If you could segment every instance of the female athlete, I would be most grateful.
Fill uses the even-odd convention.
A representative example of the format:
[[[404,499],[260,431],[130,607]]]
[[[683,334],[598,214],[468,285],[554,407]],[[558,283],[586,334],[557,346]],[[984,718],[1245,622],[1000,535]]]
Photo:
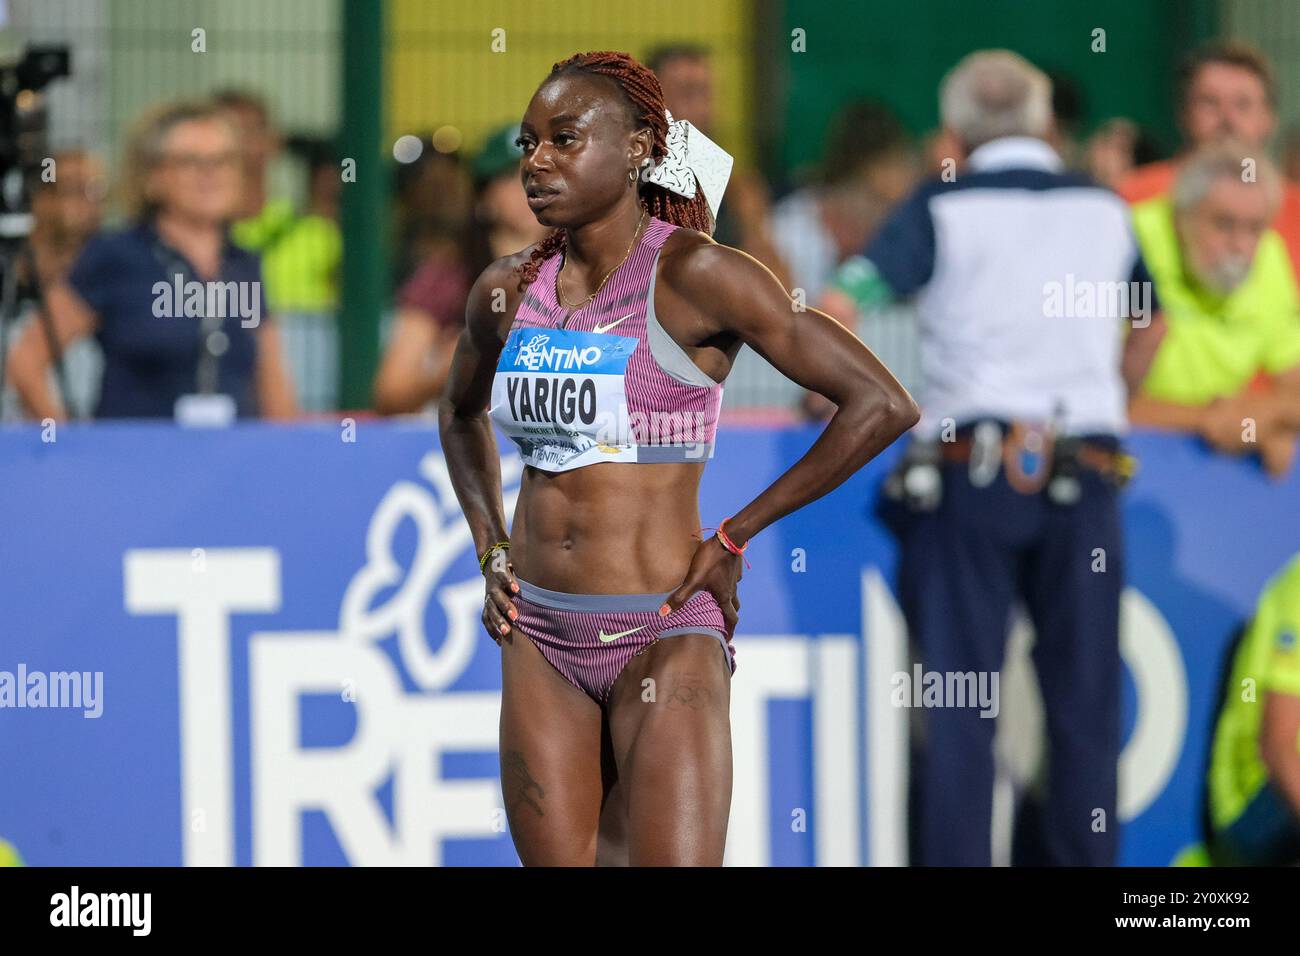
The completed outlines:
[[[751,256],[713,241],[709,201],[682,159],[681,138],[696,131],[670,122],[656,76],[625,53],[593,51],[558,62],[532,98],[521,123],[521,181],[538,222],[553,229],[540,243],[490,264],[473,286],[439,415],[441,444],[487,580],[483,622],[501,648],[503,680],[500,744],[502,789],[514,843],[524,865],[722,865],[731,797],[730,689],[744,547],[760,530],[837,487],[917,421],[918,408],[903,387],[854,335],[826,314],[797,305],[771,272]],[[747,344],[793,381],[828,398],[838,409],[809,451],[764,492],[703,537],[697,497],[705,461],[711,457],[723,383],[741,344]],[[511,532],[507,535],[494,424],[519,446],[525,466]]]

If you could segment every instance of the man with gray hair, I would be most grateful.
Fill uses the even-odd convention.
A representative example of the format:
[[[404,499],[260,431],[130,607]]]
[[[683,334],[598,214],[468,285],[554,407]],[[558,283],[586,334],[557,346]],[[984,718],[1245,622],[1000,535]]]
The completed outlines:
[[[1258,454],[1267,472],[1279,477],[1293,465],[1300,423],[1300,301],[1284,239],[1270,226],[1282,201],[1282,180],[1270,160],[1237,141],[1202,146],[1182,163],[1169,195],[1155,197],[1134,206],[1135,228],[1165,305],[1168,329],[1129,412],[1135,422],[1197,433],[1219,451],[1233,455]]]
[[[1052,123],[1050,82],[1047,76],[1011,51],[995,50],[975,53],[964,59],[945,77],[940,92],[940,110],[944,126],[970,149],[1002,137],[1027,136],[1046,139]]]
[[[1032,654],[1046,712],[1048,775],[1034,825],[1021,828],[1034,852],[1019,862],[1108,866],[1116,860],[1121,668],[1117,627],[1123,571],[1118,492],[1132,465],[1118,446],[1126,427],[1127,385],[1145,373],[1156,304],[1124,201],[1096,183],[1068,172],[1047,141],[1052,132],[1051,84],[1043,73],[1011,51],[971,53],[944,78],[939,97],[945,132],[960,147],[938,180],[925,184],[895,211],[861,255],[845,263],[822,307],[847,323],[865,305],[914,297],[919,323],[923,414],[899,468],[886,483],[881,510],[900,540],[899,597],[923,670],[950,674],[996,674],[1002,667],[1013,603],[1023,599],[1037,634]],[[920,865],[990,865],[995,721],[952,703],[915,712],[921,723],[912,764],[911,860]]]

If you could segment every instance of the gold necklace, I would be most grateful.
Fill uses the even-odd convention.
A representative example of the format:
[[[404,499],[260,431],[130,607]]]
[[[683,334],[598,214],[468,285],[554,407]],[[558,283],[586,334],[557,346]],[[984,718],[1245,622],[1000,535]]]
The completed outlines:
[[[643,209],[637,228],[627,250],[621,260],[612,268],[607,273],[593,292],[580,304],[575,307],[567,304],[564,300],[561,287],[561,276],[564,264],[563,260],[556,274],[555,287],[557,300],[561,307],[573,310],[560,322],[560,328],[564,328],[576,312],[587,306],[595,298],[612,275],[628,258],[639,237],[647,215]]]

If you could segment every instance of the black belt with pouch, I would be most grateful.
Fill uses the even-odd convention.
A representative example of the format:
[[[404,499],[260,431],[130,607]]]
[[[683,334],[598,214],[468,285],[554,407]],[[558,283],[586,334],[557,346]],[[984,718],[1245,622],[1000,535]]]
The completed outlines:
[[[1136,472],[1137,460],[1122,449],[1114,436],[1056,436],[1050,427],[1020,422],[1005,423],[995,420],[985,420],[960,428],[953,441],[913,440],[884,485],[884,495],[914,511],[935,511],[942,498],[941,463],[967,463],[970,482],[976,487],[988,487],[1002,469],[1011,488],[1028,496],[1045,490],[1050,500],[1059,505],[1075,504],[1081,495],[1080,469],[1092,470],[1114,487],[1123,488]]]

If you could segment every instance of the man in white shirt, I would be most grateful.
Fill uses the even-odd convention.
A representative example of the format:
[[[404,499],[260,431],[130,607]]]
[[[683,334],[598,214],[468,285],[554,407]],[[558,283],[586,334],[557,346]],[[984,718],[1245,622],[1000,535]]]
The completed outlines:
[[[865,305],[913,297],[919,320],[923,414],[903,465],[889,483],[888,513],[900,538],[899,597],[925,672],[985,678],[1001,671],[1012,603],[1023,598],[1037,633],[1033,654],[1047,715],[1049,776],[1034,841],[1042,864],[1113,865],[1117,848],[1116,792],[1120,734],[1119,600],[1122,587],[1122,545],[1117,491],[1131,464],[1118,447],[1126,426],[1127,383],[1139,382],[1158,336],[1157,303],[1122,200],[1097,184],[1067,171],[1047,141],[1051,130],[1050,81],[1029,63],[1008,51],[983,51],[967,57],[946,76],[939,96],[945,130],[963,147],[964,165],[921,187],[893,213],[864,251],[844,264],[822,306],[843,320]],[[914,762],[912,862],[923,865],[990,865],[994,722],[968,700],[917,711],[924,728]]]

